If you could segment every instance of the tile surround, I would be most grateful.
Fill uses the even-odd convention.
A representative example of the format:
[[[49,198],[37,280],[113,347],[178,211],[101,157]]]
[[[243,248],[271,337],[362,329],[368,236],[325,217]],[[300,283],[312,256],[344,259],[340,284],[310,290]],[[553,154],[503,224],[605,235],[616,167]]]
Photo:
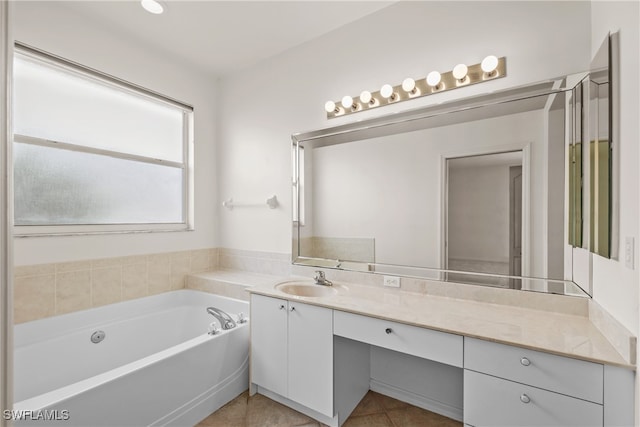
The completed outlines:
[[[130,256],[47,264],[20,266],[14,267],[14,322],[19,323],[142,297],[185,287],[187,274],[216,270],[218,259],[218,248],[155,254]]]

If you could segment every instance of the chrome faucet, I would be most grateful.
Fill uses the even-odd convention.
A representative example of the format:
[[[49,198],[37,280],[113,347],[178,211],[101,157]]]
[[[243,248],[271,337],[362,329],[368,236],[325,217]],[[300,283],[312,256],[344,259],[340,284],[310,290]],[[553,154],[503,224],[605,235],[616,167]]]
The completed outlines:
[[[319,271],[315,271],[316,275],[314,278],[315,282],[316,285],[331,286],[334,284],[330,281],[326,279],[325,274],[323,271],[317,270]]]
[[[219,309],[213,307],[209,307],[205,310],[213,316],[218,320],[222,329],[225,330],[233,329],[236,325],[236,323],[229,314]]]

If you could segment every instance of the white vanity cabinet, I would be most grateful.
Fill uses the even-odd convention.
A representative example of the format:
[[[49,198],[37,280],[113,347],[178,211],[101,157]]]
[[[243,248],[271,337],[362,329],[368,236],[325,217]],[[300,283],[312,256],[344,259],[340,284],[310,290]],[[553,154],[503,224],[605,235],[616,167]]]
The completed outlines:
[[[333,310],[293,301],[251,294],[251,383],[329,417],[334,416],[333,399]]]
[[[603,401],[604,373],[603,365],[521,348],[465,337],[464,372],[464,423],[475,427],[488,426],[602,426],[604,421]]]

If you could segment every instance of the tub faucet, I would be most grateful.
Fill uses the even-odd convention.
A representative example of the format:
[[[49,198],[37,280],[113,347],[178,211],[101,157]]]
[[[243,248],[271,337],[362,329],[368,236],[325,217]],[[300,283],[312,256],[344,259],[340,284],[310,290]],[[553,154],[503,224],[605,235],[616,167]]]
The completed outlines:
[[[315,272],[316,276],[314,277],[315,283],[315,284],[319,285],[328,286],[332,286],[333,284],[332,282],[326,279],[325,275],[326,274],[322,271],[319,270]]]
[[[236,322],[232,319],[230,315],[223,311],[219,309],[213,307],[209,307],[205,310],[213,316],[218,320],[223,330],[227,330],[232,329],[236,326]]]

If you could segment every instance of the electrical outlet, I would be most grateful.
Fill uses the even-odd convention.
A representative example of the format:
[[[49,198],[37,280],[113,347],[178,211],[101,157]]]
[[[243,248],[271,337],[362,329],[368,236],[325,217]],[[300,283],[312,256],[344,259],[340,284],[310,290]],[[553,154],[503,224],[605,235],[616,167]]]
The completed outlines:
[[[625,251],[624,256],[625,262],[625,266],[630,269],[634,269],[634,257],[635,259],[634,250],[634,237],[626,237],[625,242]]]
[[[394,276],[384,276],[383,286],[399,288],[400,286],[400,277]]]

